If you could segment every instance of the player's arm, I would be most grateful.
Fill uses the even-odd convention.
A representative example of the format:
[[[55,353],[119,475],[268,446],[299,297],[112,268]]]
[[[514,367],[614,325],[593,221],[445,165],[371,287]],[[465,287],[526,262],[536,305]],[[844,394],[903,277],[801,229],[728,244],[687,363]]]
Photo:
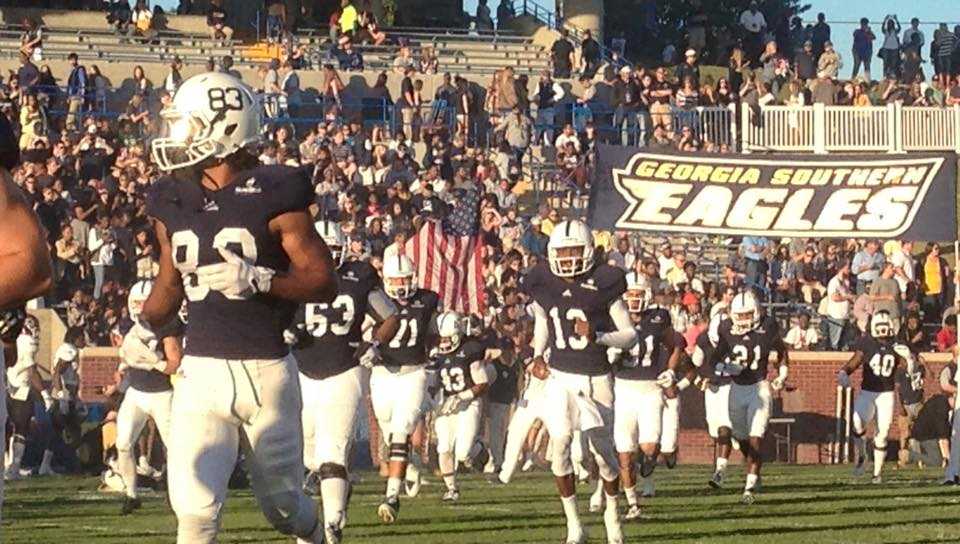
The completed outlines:
[[[289,271],[275,273],[270,282],[269,294],[287,300],[298,302],[314,302],[331,303],[337,295],[338,283],[330,251],[317,233],[307,211],[295,211],[282,214],[274,218],[269,224],[271,231],[278,235],[282,246],[290,261]]]
[[[857,350],[848,362],[843,365],[837,374],[837,383],[842,387],[850,388],[850,375],[860,367],[864,358],[864,354],[861,350]]]
[[[375,290],[368,293],[368,310],[360,329],[364,333],[370,331],[372,342],[362,342],[356,351],[356,358],[363,366],[371,367],[380,361],[379,346],[390,342],[394,337],[399,329],[400,320],[397,307],[389,297],[381,290]],[[362,337],[367,338],[366,334]]]
[[[472,362],[470,369],[471,376],[475,384],[472,388],[466,390],[458,395],[467,400],[471,400],[480,396],[486,393],[494,377],[491,366],[484,360]]]
[[[775,338],[773,348],[776,354],[776,359],[778,371],[777,376],[771,384],[775,390],[780,390],[785,386],[789,373],[789,357],[786,346],[781,337],[778,334]]]
[[[154,225],[159,247],[159,269],[149,296],[142,308],[141,319],[152,327],[159,328],[171,323],[181,308],[184,296],[184,289],[181,275],[174,265],[171,242],[166,227],[160,220],[155,220]]]
[[[52,287],[50,255],[44,239],[44,232],[36,216],[12,180],[8,171],[0,167],[0,238],[3,242],[0,246],[0,309],[14,306],[41,295]]]
[[[162,339],[162,349],[164,353],[164,358],[166,365],[162,372],[168,375],[172,375],[176,373],[180,366],[183,355],[182,343],[179,336],[169,336]]]
[[[549,343],[549,327],[547,313],[539,303],[534,302],[529,306],[534,316],[533,357],[527,368],[535,378],[541,379],[545,379],[549,373],[549,369],[544,359],[544,355]]]
[[[607,332],[600,335],[596,338],[597,343],[605,346],[619,348],[625,350],[632,348],[637,340],[637,334],[631,322],[628,310],[625,303],[621,298],[617,298],[611,305],[609,309],[609,315],[615,327],[614,331]]]

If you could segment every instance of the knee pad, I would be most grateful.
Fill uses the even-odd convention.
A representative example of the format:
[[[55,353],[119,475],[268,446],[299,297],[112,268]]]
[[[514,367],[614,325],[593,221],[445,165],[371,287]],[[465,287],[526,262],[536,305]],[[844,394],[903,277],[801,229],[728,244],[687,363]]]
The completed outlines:
[[[574,472],[571,457],[571,453],[572,435],[564,435],[562,436],[552,437],[552,449],[551,470],[555,477],[559,477],[568,476]]]
[[[183,542],[211,543],[216,541],[219,525],[219,508],[213,517],[194,515],[177,515],[177,542]]]
[[[270,524],[279,532],[286,535],[294,535],[301,536],[310,535],[316,527],[318,522],[316,509],[312,502],[298,490],[289,490],[264,497],[260,502],[263,513]]]
[[[409,445],[405,440],[402,442],[391,442],[389,449],[389,462],[407,462],[409,458]]]
[[[619,473],[619,461],[613,443],[608,434],[604,432],[604,428],[597,428],[586,432],[587,441],[597,464],[601,478],[607,481],[615,479]]]
[[[346,468],[342,465],[331,463],[324,463],[319,468],[320,480],[336,478],[347,480],[348,476]]]

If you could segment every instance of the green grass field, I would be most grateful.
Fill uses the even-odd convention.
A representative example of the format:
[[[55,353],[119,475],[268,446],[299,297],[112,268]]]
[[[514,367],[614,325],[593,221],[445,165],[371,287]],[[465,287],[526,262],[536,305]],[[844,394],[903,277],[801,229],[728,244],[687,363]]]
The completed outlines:
[[[737,543],[747,542],[806,543],[903,543],[960,542],[960,489],[937,486],[940,470],[888,470],[887,483],[872,486],[868,480],[854,481],[846,467],[769,465],[764,476],[764,490],[752,507],[738,503],[742,475],[737,467],[730,471],[727,489],[717,492],[707,490],[707,467],[680,467],[672,471],[658,468],[658,497],[646,500],[643,520],[624,525],[628,542]],[[455,505],[440,505],[438,480],[432,477],[418,498],[404,500],[399,523],[389,526],[381,525],[374,514],[382,489],[380,478],[368,473],[353,495],[345,542],[388,544],[460,544],[561,543],[565,526],[551,479],[546,473],[522,474],[509,487],[492,486],[476,475],[463,478],[461,501]],[[121,519],[118,496],[97,493],[95,478],[40,478],[9,484],[3,514],[4,542],[40,544],[174,542],[175,520],[162,495],[149,495],[141,512]],[[227,504],[221,542],[291,542],[274,532],[264,521],[250,492],[234,492]],[[593,542],[605,543],[601,515],[587,513],[588,490],[580,487],[581,511]]]

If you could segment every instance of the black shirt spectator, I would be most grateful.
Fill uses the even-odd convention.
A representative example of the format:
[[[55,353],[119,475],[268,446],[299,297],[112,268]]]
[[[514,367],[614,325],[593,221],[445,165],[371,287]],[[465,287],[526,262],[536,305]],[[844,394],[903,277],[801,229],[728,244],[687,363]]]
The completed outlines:
[[[688,77],[692,80],[694,87],[699,88],[700,76],[699,64],[697,62],[697,53],[692,49],[688,49],[685,54],[685,62],[681,64],[676,68],[675,75],[678,82],[683,83]]]
[[[567,33],[564,29],[561,33],[561,37],[556,40],[551,48],[552,57],[554,69],[554,77],[560,79],[565,79],[571,77],[572,67],[573,67],[571,59],[574,50],[573,46],[567,38]]]
[[[802,51],[796,55],[795,62],[795,70],[798,78],[802,80],[811,80],[816,78],[816,70],[817,63],[813,53],[813,42],[808,40],[804,43],[804,47]]]
[[[820,55],[824,52],[824,46],[826,42],[831,41],[831,31],[830,27],[825,21],[825,13],[819,13],[817,17],[818,21],[813,27],[811,33],[811,40],[813,44],[813,51],[816,58],[819,59]]]
[[[593,78],[599,68],[601,60],[601,51],[600,44],[592,37],[592,33],[589,30],[585,32],[585,37],[581,44],[581,53],[583,65],[583,75],[588,78]]]

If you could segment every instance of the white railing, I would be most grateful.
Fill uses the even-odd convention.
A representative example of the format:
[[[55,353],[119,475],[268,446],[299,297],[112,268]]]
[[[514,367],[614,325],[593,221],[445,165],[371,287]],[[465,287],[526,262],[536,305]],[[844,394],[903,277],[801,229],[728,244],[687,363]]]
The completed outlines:
[[[696,134],[705,142],[728,146],[732,149],[736,149],[737,139],[735,117],[735,105],[731,104],[727,107],[720,106],[700,107],[688,110],[679,108],[672,108],[673,127],[691,126]]]
[[[818,153],[841,152],[881,152],[900,153],[908,151],[955,151],[960,153],[960,105],[950,108],[904,107],[900,104],[872,107],[830,106],[815,104],[811,106],[771,106],[759,108],[742,107],[740,119],[743,152],[805,152]]]

